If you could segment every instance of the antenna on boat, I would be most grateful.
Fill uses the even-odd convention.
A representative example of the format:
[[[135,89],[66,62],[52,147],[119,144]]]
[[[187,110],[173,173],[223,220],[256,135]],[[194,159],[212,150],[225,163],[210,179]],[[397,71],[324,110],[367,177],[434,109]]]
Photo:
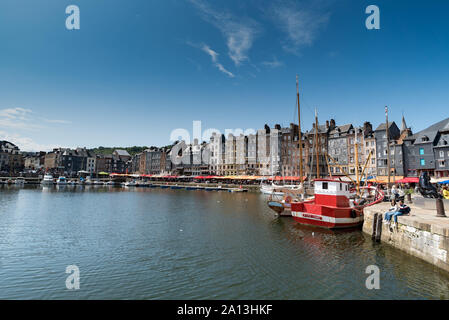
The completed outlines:
[[[297,96],[298,116],[298,123],[299,151],[299,163],[300,169],[299,167],[300,183],[304,182],[303,181],[303,163],[302,154],[303,156],[302,149],[302,142],[301,123],[300,109],[299,90],[299,79],[297,74],[296,76],[296,82]]]
[[[316,168],[317,178],[320,178],[319,159],[319,149],[318,130],[318,119],[317,110],[315,107],[315,144],[316,162]]]

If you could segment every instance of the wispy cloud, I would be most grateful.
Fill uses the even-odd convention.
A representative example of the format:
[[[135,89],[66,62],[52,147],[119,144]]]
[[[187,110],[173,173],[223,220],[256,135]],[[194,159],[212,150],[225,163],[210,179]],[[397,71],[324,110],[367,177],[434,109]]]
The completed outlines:
[[[28,130],[35,130],[43,127],[42,125],[33,121],[32,116],[32,110],[18,107],[16,108],[8,108],[0,110],[0,127],[4,127],[8,128]]]
[[[243,62],[248,59],[248,53],[252,46],[255,37],[258,32],[259,28],[258,24],[254,20],[247,18],[237,17],[226,11],[219,11],[214,9],[207,3],[201,0],[188,0],[199,9],[202,15],[203,19],[215,26],[222,32],[226,39],[226,43],[228,48],[228,56],[232,59],[236,66],[238,66]]]
[[[49,145],[45,145],[37,143],[32,139],[31,138],[22,136],[18,134],[10,134],[6,132],[2,131],[0,131],[0,140],[6,140],[13,143],[18,146],[21,150],[26,151],[47,151],[52,150],[54,146]]]
[[[274,56],[272,61],[263,61],[261,64],[268,67],[275,68],[285,65],[284,64],[282,61],[280,61]]]
[[[279,28],[286,33],[286,38],[283,44],[283,49],[289,52],[298,54],[301,48],[312,45],[319,33],[327,24],[329,20],[330,14],[322,10],[316,1],[309,2],[306,7],[303,3],[300,4],[289,1],[285,2],[279,2],[272,7],[272,17]]]
[[[205,52],[211,57],[212,61],[217,68],[222,72],[228,75],[229,77],[234,78],[235,76],[233,73],[224,68],[224,66],[218,62],[218,56],[219,54],[210,48],[208,45],[204,44],[203,44],[201,48],[204,52]]]
[[[52,119],[40,118],[44,121],[48,123],[61,124],[70,124],[71,122],[71,121],[55,119]]]
[[[66,124],[70,123],[70,121],[55,119],[49,119],[38,116],[35,115],[31,109],[18,107],[12,108],[0,109],[0,127],[4,127],[8,128],[26,130],[35,130],[45,128],[44,123],[62,124]]]

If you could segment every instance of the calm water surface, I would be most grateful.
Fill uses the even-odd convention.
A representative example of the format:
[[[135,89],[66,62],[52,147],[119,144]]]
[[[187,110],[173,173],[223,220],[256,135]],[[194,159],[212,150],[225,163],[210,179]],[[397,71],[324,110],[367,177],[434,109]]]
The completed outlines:
[[[358,230],[338,233],[298,226],[291,218],[276,218],[266,206],[262,195],[253,193],[237,193],[140,188],[136,189],[97,187],[78,187],[46,188],[28,186],[24,188],[0,186],[0,299],[401,299],[449,299],[449,274],[384,244],[373,244],[370,238]],[[66,275],[65,270],[68,265],[76,265],[80,268],[81,290],[69,291],[65,286]],[[373,263],[381,269],[380,290],[367,290],[365,268]]]

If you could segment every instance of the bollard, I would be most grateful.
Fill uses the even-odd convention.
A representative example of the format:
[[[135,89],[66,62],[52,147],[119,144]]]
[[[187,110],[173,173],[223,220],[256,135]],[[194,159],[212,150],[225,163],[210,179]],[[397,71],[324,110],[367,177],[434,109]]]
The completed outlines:
[[[372,232],[372,240],[375,240],[376,233],[377,227],[377,219],[378,213],[375,213],[373,217]]]
[[[437,198],[436,201],[437,218],[438,217],[446,217],[444,208],[444,204],[441,198]]]
[[[383,216],[382,214],[378,214],[377,218],[376,231],[375,240],[376,242],[380,242],[381,238],[382,228],[382,222]]]

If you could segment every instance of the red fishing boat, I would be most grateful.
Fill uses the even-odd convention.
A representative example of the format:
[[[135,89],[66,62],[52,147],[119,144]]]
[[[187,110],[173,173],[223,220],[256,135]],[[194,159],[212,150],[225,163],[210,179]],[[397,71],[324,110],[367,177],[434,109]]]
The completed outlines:
[[[385,196],[379,189],[372,187],[361,187],[357,193],[355,189],[350,188],[350,182],[332,179],[315,179],[314,186],[315,196],[313,200],[291,203],[291,213],[294,220],[302,224],[310,225],[332,229],[337,228],[346,228],[357,227],[363,224],[363,209],[368,206],[381,202]]]

